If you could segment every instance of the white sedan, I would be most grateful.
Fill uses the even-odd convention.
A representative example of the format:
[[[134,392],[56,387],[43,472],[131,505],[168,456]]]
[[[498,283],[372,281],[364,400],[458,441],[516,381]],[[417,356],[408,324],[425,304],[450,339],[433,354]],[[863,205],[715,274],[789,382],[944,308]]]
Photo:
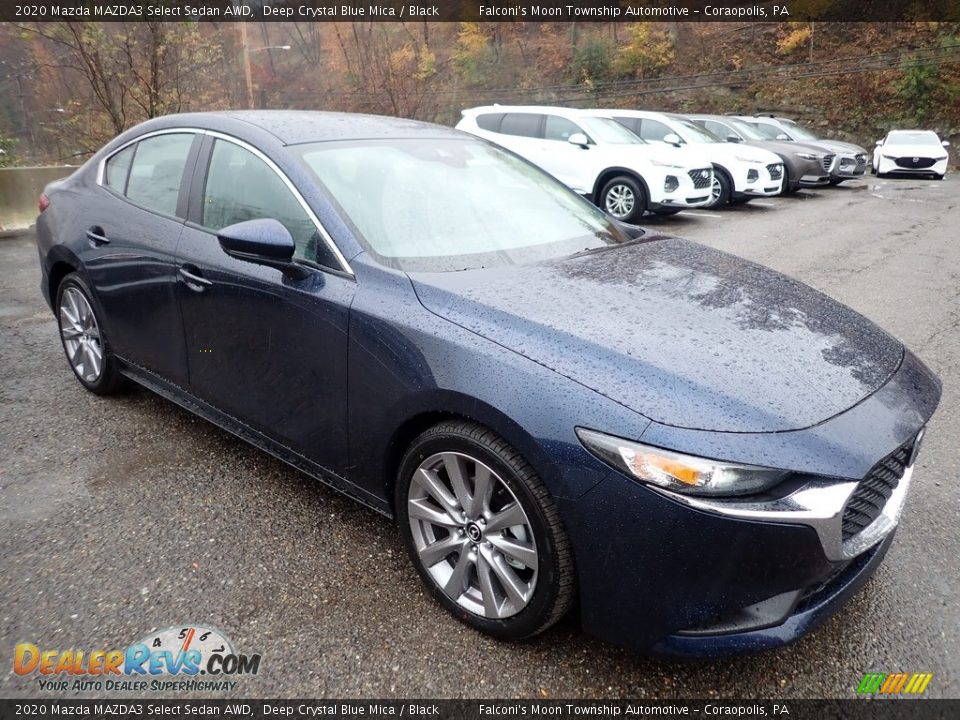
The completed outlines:
[[[883,140],[877,141],[873,155],[872,172],[879,177],[889,174],[911,174],[932,176],[942,179],[947,171],[949,142],[941,140],[935,132],[922,130],[891,130]]]

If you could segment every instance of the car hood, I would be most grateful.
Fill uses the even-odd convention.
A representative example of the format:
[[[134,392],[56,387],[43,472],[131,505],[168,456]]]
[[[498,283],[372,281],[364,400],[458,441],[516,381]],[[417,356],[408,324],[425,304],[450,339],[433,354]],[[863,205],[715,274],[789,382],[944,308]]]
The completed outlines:
[[[696,148],[688,145],[677,147],[660,143],[649,143],[647,144],[604,146],[613,149],[617,155],[632,153],[649,160],[655,160],[662,163],[681,165],[687,168],[710,168],[711,160],[707,155]]]
[[[803,152],[824,154],[825,150],[821,147],[798,142],[771,140],[751,140],[743,143],[768,150],[782,156],[792,156],[793,154]]]
[[[695,243],[673,238],[659,238],[542,263],[485,270],[410,275],[421,302],[428,310],[555,371],[659,423],[687,428],[735,432],[787,431],[812,426],[846,410],[877,390],[900,365],[903,349],[899,343],[862,316],[805,285],[762,266]]]
[[[862,154],[866,155],[867,151],[863,148],[855,144],[840,141],[823,139],[818,139],[815,141],[801,141],[809,145],[819,146],[833,153],[840,154]]]
[[[946,149],[941,146],[932,145],[924,146],[891,143],[887,143],[879,147],[881,154],[896,157],[918,157],[942,159],[948,157]]]
[[[742,162],[741,158],[747,158],[753,161],[764,164],[781,163],[781,157],[767,149],[741,143],[718,142],[720,143],[700,143],[692,146],[701,151],[714,162],[731,164]]]

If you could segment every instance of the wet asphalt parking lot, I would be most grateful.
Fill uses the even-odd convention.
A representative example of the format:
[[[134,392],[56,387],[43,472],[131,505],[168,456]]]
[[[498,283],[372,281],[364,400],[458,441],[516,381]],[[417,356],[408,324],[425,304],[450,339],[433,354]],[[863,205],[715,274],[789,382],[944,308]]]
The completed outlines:
[[[696,664],[659,661],[594,641],[581,633],[574,617],[529,643],[500,644],[454,621],[422,591],[392,523],[143,389],[113,399],[83,391],[66,366],[53,318],[38,290],[39,271],[32,236],[0,242],[0,697],[40,696],[37,681],[12,672],[14,645],[29,641],[45,648],[122,649],[155,628],[194,623],[221,628],[240,652],[262,654],[260,674],[240,680],[235,694],[253,697],[358,697],[747,698],[852,697],[863,672],[934,672],[926,695],[960,697],[960,519],[957,440],[960,435],[960,175],[942,181],[868,179],[722,211],[694,211],[651,222],[656,228],[704,242],[795,276],[858,310],[901,339],[942,377],[943,401],[929,428],[897,539],[883,566],[860,594],[816,632],[785,650],[739,659]]]

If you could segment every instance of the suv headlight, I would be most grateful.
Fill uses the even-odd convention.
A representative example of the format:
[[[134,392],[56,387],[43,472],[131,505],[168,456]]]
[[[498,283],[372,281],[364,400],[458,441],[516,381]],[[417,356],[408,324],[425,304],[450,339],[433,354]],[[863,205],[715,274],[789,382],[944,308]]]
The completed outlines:
[[[655,159],[651,159],[650,163],[655,166],[660,167],[675,169],[682,169],[685,166],[667,161]]]
[[[794,156],[807,160],[820,160],[824,156],[820,156],[810,153],[797,152]]]
[[[786,471],[754,466],[729,463],[686,455],[622,439],[582,428],[576,428],[577,437],[589,451],[605,462],[641,481],[679,493],[695,495],[732,496],[753,494],[771,488],[790,474]]]
[[[745,156],[735,155],[735,159],[739,161],[752,164],[763,165],[763,161],[757,159],[752,157]]]

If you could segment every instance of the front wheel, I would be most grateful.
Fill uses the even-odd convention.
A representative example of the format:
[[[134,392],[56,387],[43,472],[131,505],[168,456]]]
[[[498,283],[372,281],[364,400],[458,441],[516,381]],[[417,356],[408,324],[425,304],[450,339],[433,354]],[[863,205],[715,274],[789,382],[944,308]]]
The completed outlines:
[[[110,346],[96,315],[88,286],[76,272],[65,277],[59,286],[56,297],[56,312],[63,348],[69,364],[81,384],[87,389],[97,394],[110,394],[121,388],[125,382],[117,368],[117,363],[110,351]]]
[[[728,175],[723,171],[718,168],[714,170],[714,176],[711,191],[711,198],[706,207],[711,208],[721,208],[729,202],[732,191],[732,183]]]
[[[636,224],[643,215],[647,208],[647,198],[643,185],[633,177],[626,175],[622,175],[614,178],[605,184],[600,194],[599,206],[616,219],[627,223]]]
[[[555,506],[544,484],[522,457],[502,439],[484,427],[465,421],[446,421],[424,432],[412,444],[401,464],[395,490],[395,503],[402,538],[417,572],[434,597],[462,622],[503,640],[517,640],[540,633],[561,618],[571,606],[575,594],[573,553]]]

